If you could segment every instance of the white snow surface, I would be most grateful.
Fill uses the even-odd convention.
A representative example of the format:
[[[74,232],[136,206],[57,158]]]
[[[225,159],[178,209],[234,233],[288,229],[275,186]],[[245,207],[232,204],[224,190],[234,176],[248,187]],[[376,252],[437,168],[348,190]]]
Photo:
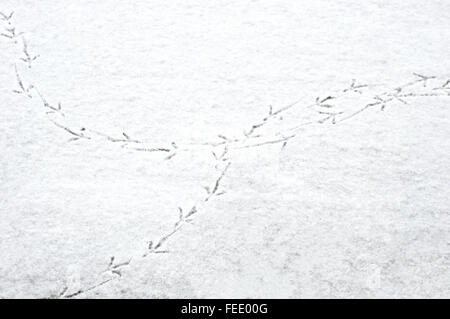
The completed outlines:
[[[434,0],[336,0],[332,1],[248,0],[209,1],[205,0],[62,1],[52,0],[1,0],[0,5],[0,238],[0,298],[446,298],[450,297],[450,82],[450,2]]]

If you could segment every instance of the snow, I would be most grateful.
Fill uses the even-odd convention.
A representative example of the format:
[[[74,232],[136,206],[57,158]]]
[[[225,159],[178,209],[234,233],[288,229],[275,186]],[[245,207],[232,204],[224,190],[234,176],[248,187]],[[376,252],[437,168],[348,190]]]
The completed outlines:
[[[212,1],[200,0],[176,1],[108,1],[3,0],[0,6],[0,77],[0,148],[0,298],[367,298],[450,297],[450,115],[450,58],[450,3],[443,1],[364,1]]]

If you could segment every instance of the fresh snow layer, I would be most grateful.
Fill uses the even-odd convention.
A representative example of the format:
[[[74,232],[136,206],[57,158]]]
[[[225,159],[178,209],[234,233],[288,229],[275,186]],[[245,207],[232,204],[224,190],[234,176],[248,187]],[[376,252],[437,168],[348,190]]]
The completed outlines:
[[[0,9],[0,205],[0,297],[5,298],[362,298],[450,297],[450,58],[450,1],[397,0],[281,1],[134,0],[124,1],[1,0]]]

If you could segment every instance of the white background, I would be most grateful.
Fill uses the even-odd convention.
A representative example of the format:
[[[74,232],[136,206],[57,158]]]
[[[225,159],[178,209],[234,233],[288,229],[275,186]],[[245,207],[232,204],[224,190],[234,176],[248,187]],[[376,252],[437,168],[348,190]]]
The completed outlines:
[[[227,158],[231,164],[220,184],[222,194],[203,204],[191,224],[187,224],[163,245],[169,252],[142,257],[149,242],[171,231],[179,216],[178,206],[186,212],[206,195],[204,186],[213,185],[221,170],[211,151],[222,152],[221,147],[189,147],[168,161],[158,152],[138,152],[100,138],[67,142],[73,136],[51,122],[34,90],[31,99],[11,91],[18,89],[14,65],[25,83],[36,85],[51,105],[61,102],[65,126],[84,127],[120,138],[123,133],[155,145],[186,144],[218,141],[217,134],[235,138],[268,113],[270,104],[275,110],[301,99],[298,108],[275,122],[267,132],[310,119],[301,107],[349,86],[352,80],[372,86],[342,102],[343,109],[358,110],[363,99],[418,78],[413,73],[438,76],[429,88],[441,86],[450,72],[450,1],[203,1],[113,1],[1,0],[0,12],[15,12],[10,22],[22,33],[17,39],[0,38],[0,297],[64,297],[81,290],[75,297],[128,297],[293,298],[316,297],[449,297],[450,287],[450,155],[449,97],[425,97],[367,110],[343,123],[306,126],[282,149],[280,143],[229,151]],[[39,55],[30,68],[22,60],[22,36],[26,39],[30,54]],[[116,274],[107,270],[111,255],[117,263],[131,261]],[[9,25],[1,20],[1,31]]]

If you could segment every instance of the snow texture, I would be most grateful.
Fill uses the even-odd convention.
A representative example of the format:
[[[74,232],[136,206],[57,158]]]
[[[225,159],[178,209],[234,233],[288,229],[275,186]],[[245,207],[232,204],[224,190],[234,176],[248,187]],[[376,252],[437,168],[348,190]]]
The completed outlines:
[[[2,0],[0,4],[0,150],[0,297],[5,298],[367,298],[450,297],[450,1],[420,0],[251,1],[163,0],[104,1]]]

